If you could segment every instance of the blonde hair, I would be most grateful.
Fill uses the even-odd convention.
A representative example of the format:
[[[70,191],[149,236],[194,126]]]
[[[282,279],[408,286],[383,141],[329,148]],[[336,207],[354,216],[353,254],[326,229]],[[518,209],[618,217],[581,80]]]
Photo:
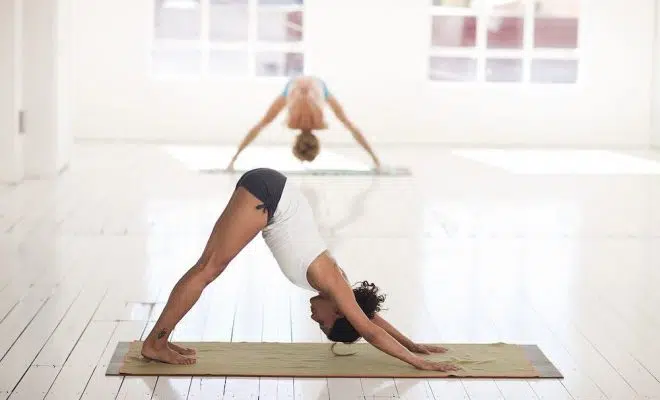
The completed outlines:
[[[292,129],[307,131],[327,129],[327,125],[324,119],[321,96],[321,92],[311,79],[307,78],[300,78],[292,83],[292,88],[289,97],[289,112],[287,126]]]
[[[294,145],[292,149],[294,156],[301,161],[306,161],[310,162],[314,160],[318,155],[320,151],[320,143],[318,139],[311,131],[307,130],[308,131],[302,131],[296,138]]]

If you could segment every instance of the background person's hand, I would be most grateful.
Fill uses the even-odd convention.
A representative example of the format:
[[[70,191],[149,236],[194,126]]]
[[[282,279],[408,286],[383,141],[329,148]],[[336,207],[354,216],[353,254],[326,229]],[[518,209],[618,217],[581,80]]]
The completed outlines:
[[[234,170],[234,164],[236,159],[234,156],[230,162],[226,169],[228,171],[233,172]]]

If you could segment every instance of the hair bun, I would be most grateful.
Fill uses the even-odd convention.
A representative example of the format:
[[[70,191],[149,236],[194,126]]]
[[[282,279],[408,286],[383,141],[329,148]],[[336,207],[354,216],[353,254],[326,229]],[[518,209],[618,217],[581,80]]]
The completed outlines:
[[[385,300],[386,296],[383,294],[379,294],[379,288],[374,284],[367,281],[362,281],[353,291],[357,301],[360,305],[362,309],[369,318],[373,318],[374,314],[381,311],[381,305]]]

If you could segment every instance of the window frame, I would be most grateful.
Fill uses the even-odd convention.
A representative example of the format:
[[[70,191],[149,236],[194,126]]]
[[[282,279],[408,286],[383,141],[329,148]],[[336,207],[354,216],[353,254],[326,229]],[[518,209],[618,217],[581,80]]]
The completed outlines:
[[[580,17],[578,14],[578,31],[576,49],[560,48],[534,48],[534,38],[536,19],[540,17],[536,15],[534,0],[519,0],[525,5],[522,13],[503,10],[491,10],[483,0],[479,6],[469,7],[434,5],[432,0],[430,0],[428,47],[426,62],[426,80],[432,84],[441,85],[511,85],[578,86],[582,85]],[[476,39],[474,47],[446,47],[433,45],[433,20],[435,16],[449,16],[476,17]],[[523,26],[522,47],[518,49],[495,49],[487,47],[488,39],[487,23],[489,18],[495,17],[523,17]],[[431,79],[431,57],[452,57],[471,58],[476,60],[476,76],[473,81]],[[576,80],[572,82],[535,82],[531,80],[533,60],[550,60],[573,61],[577,62]],[[507,82],[487,81],[486,76],[486,59],[499,58],[516,59],[522,61],[522,73],[521,80],[513,82]],[[578,2],[582,0],[572,0]]]
[[[155,25],[157,9],[159,0],[151,0],[149,34],[147,73],[150,79],[156,81],[258,81],[289,80],[289,75],[257,75],[257,53],[271,51],[285,53],[289,52],[302,54],[303,60],[303,72],[307,72],[306,53],[306,25],[305,18],[306,4],[259,4],[259,0],[246,0],[248,11],[247,23],[248,27],[248,33],[245,41],[222,41],[212,40],[210,36],[211,12],[211,0],[198,0],[200,11],[200,36],[196,39],[189,40],[181,39],[158,39]],[[301,12],[303,17],[302,32],[302,40],[294,42],[259,41],[258,36],[258,15],[261,10],[267,10],[275,12]],[[201,51],[200,70],[199,74],[162,74],[154,72],[154,61],[153,52],[158,49],[197,49]],[[210,58],[211,52],[216,50],[244,50],[247,54],[248,65],[245,74],[229,75],[210,72]]]

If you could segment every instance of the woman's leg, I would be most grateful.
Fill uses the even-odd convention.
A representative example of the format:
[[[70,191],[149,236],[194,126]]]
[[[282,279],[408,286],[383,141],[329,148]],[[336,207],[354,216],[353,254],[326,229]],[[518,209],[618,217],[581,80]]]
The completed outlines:
[[[226,207],[216,223],[201,257],[198,261],[178,282],[173,289],[163,311],[143,345],[142,353],[144,357],[172,364],[191,364],[195,362],[194,357],[187,357],[179,352],[194,353],[174,346],[168,346],[168,338],[177,324],[198,300],[204,288],[222,273],[230,262],[267,224],[267,214],[262,210],[256,207],[263,203],[243,187],[238,187],[233,194]]]

